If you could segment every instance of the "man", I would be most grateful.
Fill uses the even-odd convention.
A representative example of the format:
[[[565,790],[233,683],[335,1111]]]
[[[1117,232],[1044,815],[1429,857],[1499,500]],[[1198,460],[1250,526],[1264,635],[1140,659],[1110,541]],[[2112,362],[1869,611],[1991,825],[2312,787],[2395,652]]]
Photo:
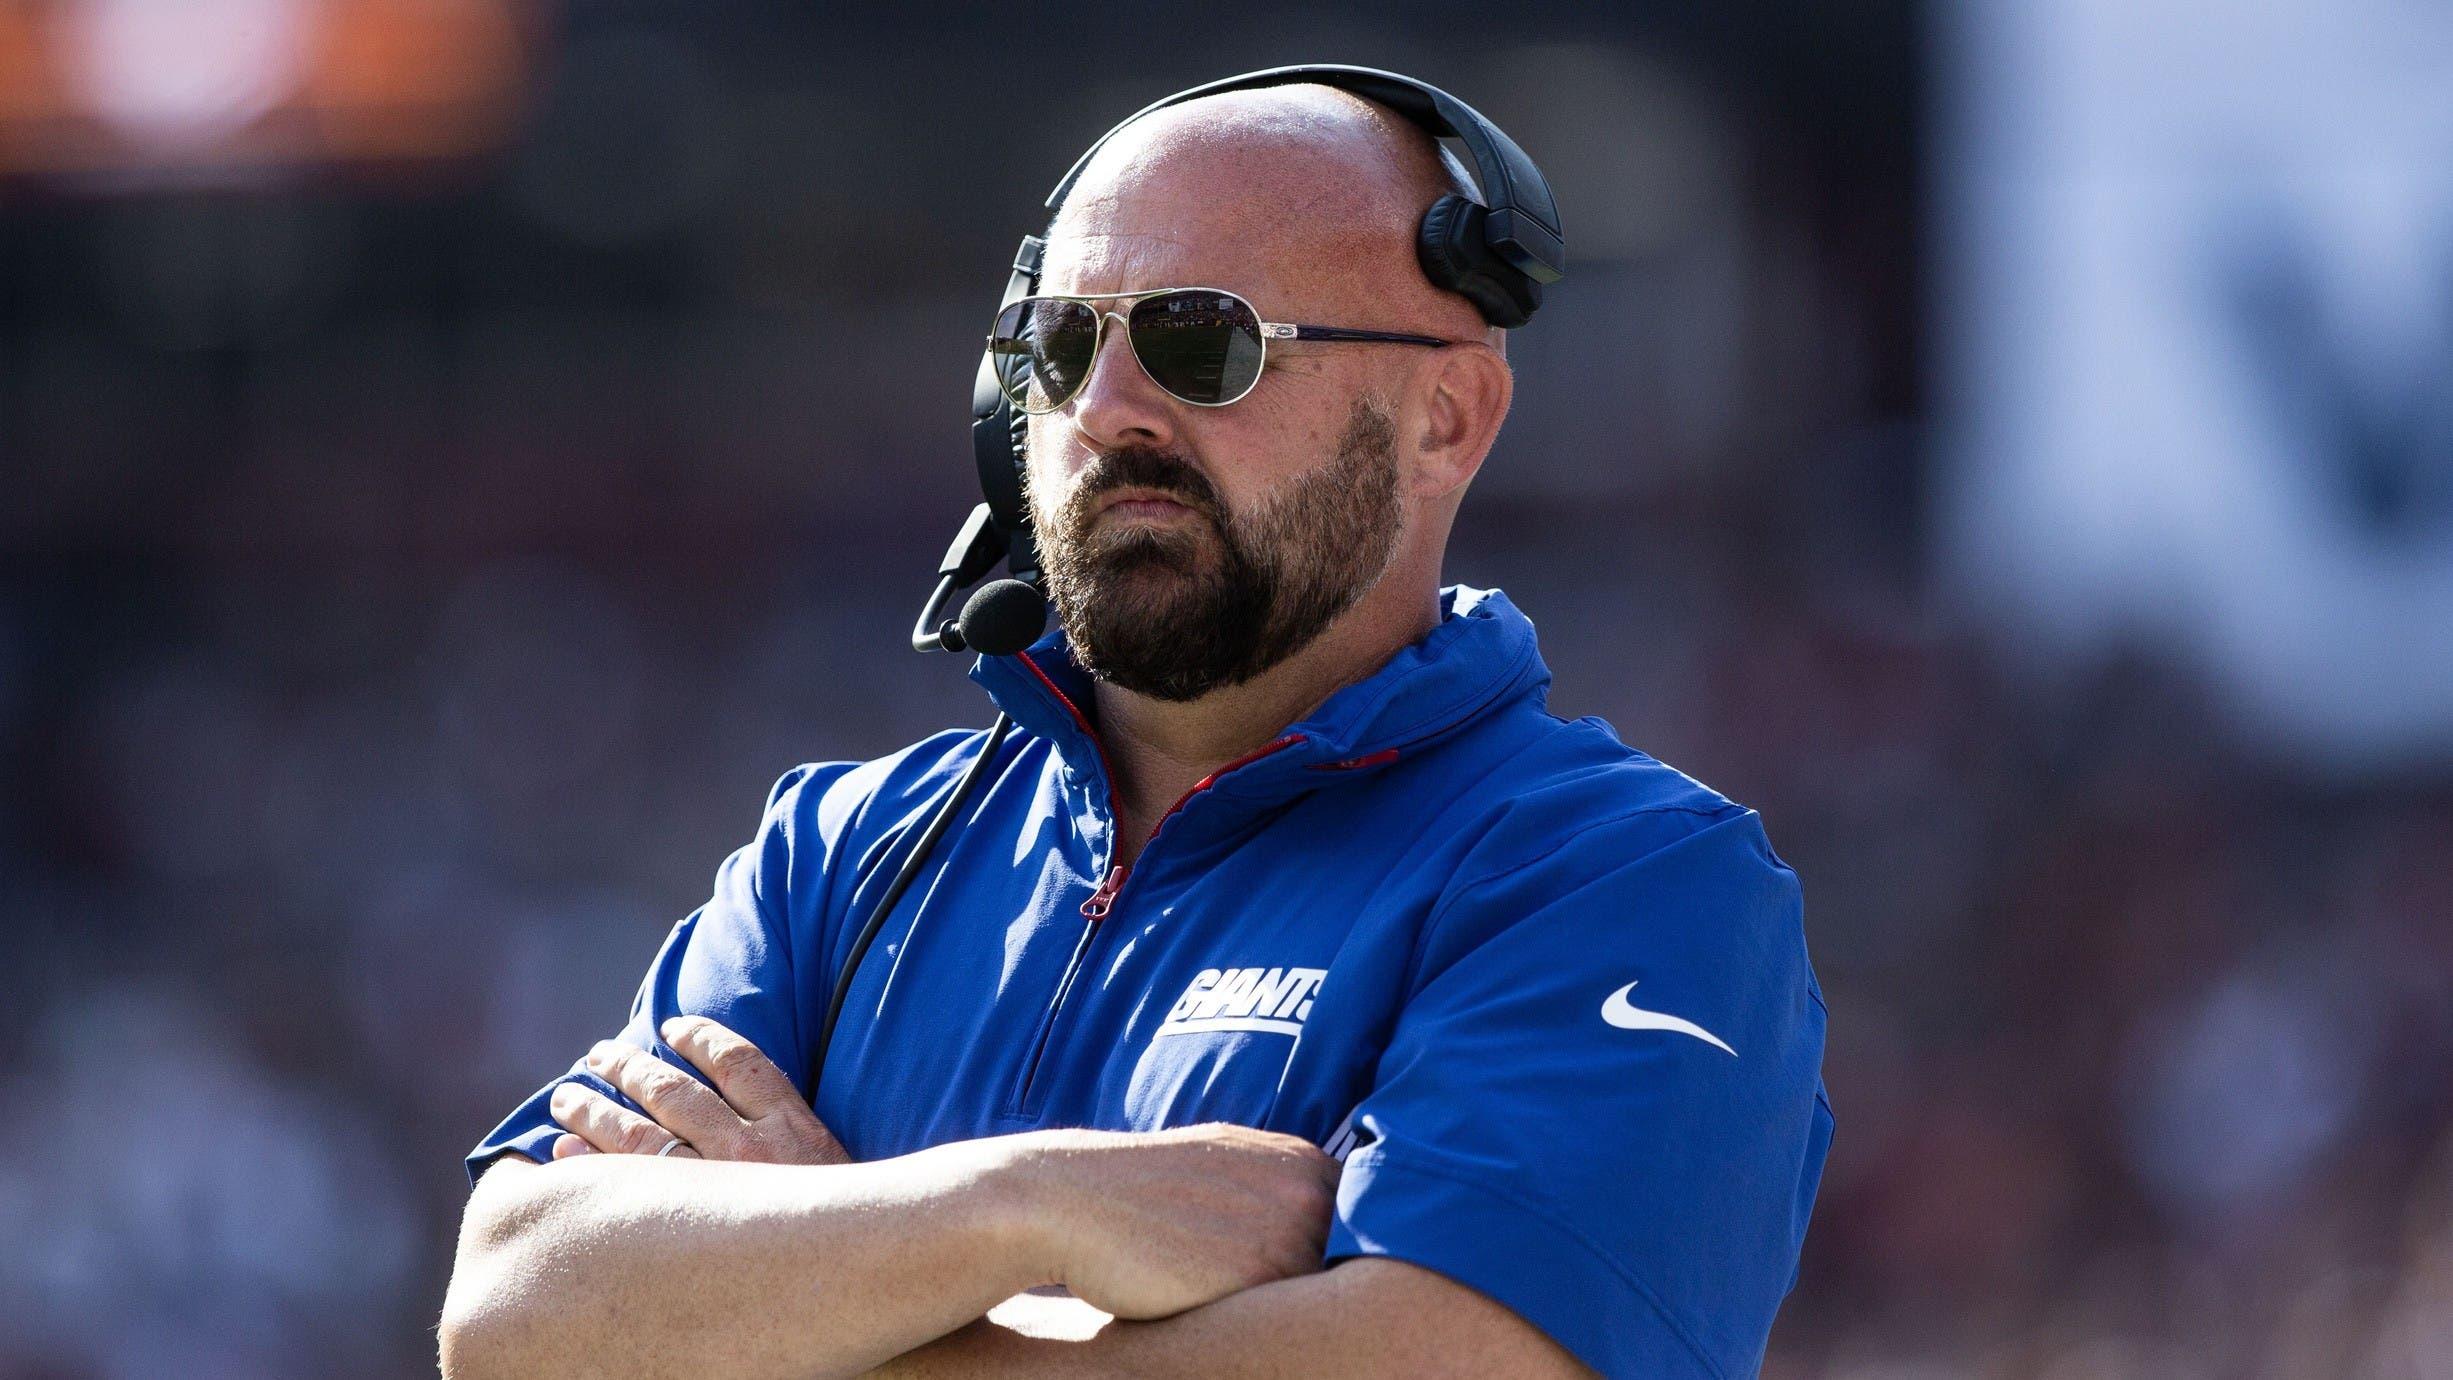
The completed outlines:
[[[861,967],[819,1077],[809,1047],[851,940],[917,825],[983,747],[984,734],[943,734],[879,762],[801,767],[778,784],[758,837],[720,870],[714,898],[675,929],[641,988],[629,1027],[516,1112],[469,1157],[474,1184],[442,1330],[450,1375],[939,1375],[1751,1375],[1795,1266],[1832,1126],[1818,1077],[1825,1018],[1802,938],[1798,889],[1750,812],[1618,742],[1603,723],[1552,718],[1531,626],[1501,595],[1438,584],[1447,533],[1512,397],[1503,337],[1416,265],[1414,225],[1456,178],[1427,134],[1378,106],[1321,86],[1285,86],[1205,96],[1142,118],[1099,151],[1051,227],[1042,293],[1096,298],[1105,320],[1087,376],[1029,424],[1029,495],[1061,632],[973,672],[1020,727]],[[1229,406],[1192,406],[1156,385],[1122,323],[1130,296],[1182,285],[1227,290],[1271,317],[1425,336],[1420,344],[1272,341],[1257,385]],[[983,1320],[1012,1295],[1060,1288],[1113,1321],[1054,1337]]]

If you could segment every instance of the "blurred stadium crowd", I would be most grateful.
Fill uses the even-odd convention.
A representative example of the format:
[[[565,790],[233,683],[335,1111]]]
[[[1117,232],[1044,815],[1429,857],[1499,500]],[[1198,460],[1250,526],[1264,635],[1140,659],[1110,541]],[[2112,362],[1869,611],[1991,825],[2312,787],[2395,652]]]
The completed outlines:
[[[898,14],[822,20],[786,6],[684,17],[655,6],[247,2],[295,41],[226,52],[106,0],[0,3],[0,1144],[0,1376],[427,1374],[469,1143],[619,1020],[646,961],[794,762],[873,755],[989,712],[956,663],[901,650],[929,566],[970,501],[964,400],[1006,253],[1073,152],[1124,110],[1191,81],[1286,60],[1359,60],[1439,80],[1509,127],[1560,187],[1574,267],[1541,320],[1512,341],[1520,408],[1463,516],[1451,578],[1506,588],[1543,630],[1559,713],[1603,715],[1629,740],[1756,807],[1807,887],[1809,941],[1834,1014],[1827,1077],[1840,1125],[1803,1267],[1765,1373],[1790,1377],[2421,1377],[2453,1374],[2453,777],[2439,761],[2379,779],[2286,768],[2181,661],[2150,645],[2043,683],[2014,672],[1933,577],[1916,17],[1904,3],[1681,5],[1599,28],[1575,6],[1370,5],[1333,19],[1264,3],[1197,41],[1079,14],[1017,36]],[[422,82],[338,81],[308,39],[347,19],[386,41],[349,62],[431,64]]]

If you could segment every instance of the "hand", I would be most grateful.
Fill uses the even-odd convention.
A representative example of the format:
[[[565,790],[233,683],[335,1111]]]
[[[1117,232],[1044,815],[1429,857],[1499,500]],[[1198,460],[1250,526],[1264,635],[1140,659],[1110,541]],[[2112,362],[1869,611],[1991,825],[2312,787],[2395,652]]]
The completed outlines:
[[[1257,1285],[1320,1270],[1340,1165],[1305,1139],[1231,1124],[1216,1123],[1149,1133],[1047,1131],[1014,1136],[1050,1278],[1092,1306],[1122,1319],[1167,1317]]]
[[[670,1157],[820,1166],[849,1163],[852,1158],[779,1068],[751,1042],[704,1016],[681,1016],[664,1022],[663,1041],[714,1081],[714,1090],[630,1044],[617,1041],[597,1042],[585,1060],[586,1065],[648,1111],[644,1117],[579,1083],[557,1086],[549,1102],[554,1117],[568,1132],[553,1142],[553,1159],[596,1152],[653,1155],[677,1138],[683,1143]]]

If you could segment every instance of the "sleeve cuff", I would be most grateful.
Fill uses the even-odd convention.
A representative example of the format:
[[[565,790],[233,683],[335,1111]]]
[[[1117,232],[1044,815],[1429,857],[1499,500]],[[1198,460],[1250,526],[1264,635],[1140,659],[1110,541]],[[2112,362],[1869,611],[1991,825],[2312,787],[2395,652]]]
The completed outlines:
[[[1385,1142],[1355,1152],[1346,1162],[1325,1255],[1327,1263],[1354,1256],[1385,1256],[1430,1269],[1506,1305],[1604,1376],[1727,1378],[1724,1372],[1659,1304],[1648,1288],[1555,1212],[1464,1177],[1464,1171],[1426,1164],[1418,1157],[1394,1158]]]
[[[550,1109],[551,1092],[564,1083],[576,1082],[614,1099],[622,1105],[637,1110],[636,1105],[598,1076],[578,1070],[550,1082],[527,1099],[477,1145],[463,1160],[471,1188],[499,1155],[515,1150],[541,1163],[550,1159],[552,1144],[564,1131],[554,1119]]]

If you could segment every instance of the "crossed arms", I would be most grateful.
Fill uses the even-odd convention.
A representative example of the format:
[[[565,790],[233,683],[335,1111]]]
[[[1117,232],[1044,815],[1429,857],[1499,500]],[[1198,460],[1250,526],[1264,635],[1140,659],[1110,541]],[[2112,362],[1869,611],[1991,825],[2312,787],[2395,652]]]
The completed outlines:
[[[1304,1375],[1589,1375],[1567,1351],[1507,1308],[1430,1270],[1376,1256],[1320,1267],[1339,1166],[1303,1139],[1226,1124],[1148,1133],[1044,1131],[958,1142],[874,1163],[854,1163],[785,1077],[753,1044],[710,1020],[685,1016],[664,1026],[665,1042],[714,1081],[711,1089],[625,1043],[597,1045],[589,1066],[649,1112],[644,1117],[574,1083],[556,1091],[553,1114],[566,1129],[545,1166],[508,1154],[478,1182],[467,1208],[441,1330],[443,1371],[454,1380],[571,1375],[728,1377],[1054,1375],[1265,1377]],[[1051,1284],[1117,1319],[1083,1337],[1030,1336],[984,1317],[999,1302]],[[689,1148],[654,1156],[677,1135]]]

